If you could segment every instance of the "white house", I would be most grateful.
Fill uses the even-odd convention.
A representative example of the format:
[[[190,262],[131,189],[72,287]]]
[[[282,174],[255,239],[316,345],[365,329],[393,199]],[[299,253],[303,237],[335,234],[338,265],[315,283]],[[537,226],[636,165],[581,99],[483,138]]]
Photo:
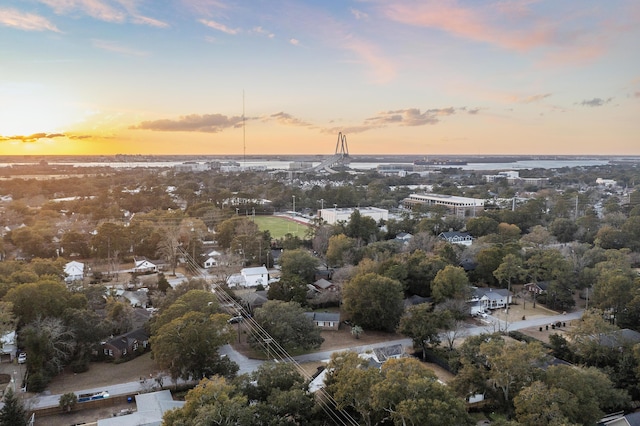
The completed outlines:
[[[215,250],[211,251],[205,255],[207,258],[203,263],[204,268],[211,268],[219,265],[219,261],[220,257],[223,254]]]
[[[10,361],[13,362],[17,351],[16,336],[15,331],[10,331],[0,338],[0,355],[9,355]]]
[[[244,268],[241,270],[241,274],[244,278],[245,282],[244,285],[247,287],[255,287],[260,285],[267,286],[269,282],[269,274],[267,269],[264,265],[259,267]]]
[[[82,280],[84,276],[84,264],[80,262],[75,261],[71,261],[65,265],[64,270],[65,276],[66,274],[65,281],[66,283],[70,283],[74,281]]]
[[[158,266],[153,263],[145,259],[141,260],[135,260],[135,265],[132,272],[137,273],[158,272]]]
[[[506,289],[478,288],[474,286],[472,296],[469,302],[480,302],[484,308],[492,310],[494,309],[505,308],[507,305],[512,303],[512,294]]]
[[[453,244],[458,244],[468,246],[472,245],[473,237],[468,233],[464,232],[452,231],[442,232],[437,236],[441,239]]]

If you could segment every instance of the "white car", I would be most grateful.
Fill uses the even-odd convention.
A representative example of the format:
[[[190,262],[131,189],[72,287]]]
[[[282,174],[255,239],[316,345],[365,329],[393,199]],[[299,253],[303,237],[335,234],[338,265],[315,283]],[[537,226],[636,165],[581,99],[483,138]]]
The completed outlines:
[[[27,354],[25,352],[21,352],[18,356],[18,362],[19,364],[23,364],[26,363],[27,358]]]

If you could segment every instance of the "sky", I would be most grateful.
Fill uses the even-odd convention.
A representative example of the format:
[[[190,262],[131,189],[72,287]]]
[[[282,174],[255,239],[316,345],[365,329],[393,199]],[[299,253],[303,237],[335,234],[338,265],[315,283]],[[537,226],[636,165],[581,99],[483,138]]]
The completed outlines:
[[[344,134],[350,155],[392,154],[439,155],[640,155],[640,2],[636,0],[322,0],[244,0],[1,0],[0,5],[0,155],[103,155],[126,154],[159,155],[231,155],[334,154],[340,132]]]

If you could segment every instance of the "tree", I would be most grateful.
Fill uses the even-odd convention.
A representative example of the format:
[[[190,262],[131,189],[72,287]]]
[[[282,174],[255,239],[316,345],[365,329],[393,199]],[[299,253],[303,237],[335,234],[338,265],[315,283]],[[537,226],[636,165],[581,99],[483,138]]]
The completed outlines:
[[[518,280],[523,278],[527,274],[523,268],[523,264],[521,259],[513,254],[507,254],[498,268],[493,273],[493,274],[499,282],[506,283],[510,292],[511,289],[511,285],[514,279]]]
[[[285,278],[292,276],[300,277],[305,283],[312,283],[315,279],[315,274],[320,261],[306,250],[302,249],[297,249],[295,250],[287,250],[283,252],[280,258],[280,262],[282,274]]]
[[[165,231],[164,238],[159,241],[157,247],[157,253],[161,255],[168,262],[172,269],[172,275],[175,276],[175,271],[177,266],[179,245],[180,228],[174,225],[166,228]]]
[[[9,387],[4,396],[4,404],[0,411],[0,426],[27,426],[27,413],[21,401],[15,395],[11,387]]]
[[[13,312],[21,324],[25,324],[34,320],[39,316],[47,317],[51,316],[59,318],[67,307],[75,307],[79,308],[84,307],[79,299],[73,297],[67,288],[63,283],[49,279],[45,279],[37,282],[23,284],[10,290],[5,297],[5,301],[13,303]]]
[[[328,374],[325,379],[326,390],[336,402],[338,410],[354,410],[362,419],[365,425],[369,426],[377,423],[382,414],[372,408],[372,389],[375,384],[382,380],[382,376],[376,368],[368,368],[368,361],[360,357],[354,352],[337,352],[332,354],[331,359],[327,367]]]
[[[561,389],[571,394],[576,401],[571,410],[563,411],[572,423],[587,425],[596,424],[606,413],[626,409],[631,400],[625,390],[615,389],[610,379],[605,373],[594,367],[584,368],[577,368],[573,366],[557,365],[548,368],[544,382],[552,389]]]
[[[354,251],[356,247],[356,242],[354,239],[350,238],[343,234],[339,234],[337,235],[332,235],[329,239],[328,247],[326,256],[327,262],[329,266],[341,267],[347,264],[353,264],[355,259]]]
[[[530,385],[522,389],[514,399],[514,404],[518,423],[527,426],[577,426],[584,423],[572,423],[566,413],[572,414],[579,411],[580,407],[577,402],[575,396],[563,389],[550,388],[544,383],[540,381],[535,381]]]
[[[165,324],[151,337],[150,342],[154,358],[161,368],[168,370],[174,382],[177,378],[187,379],[208,377],[214,374],[229,376],[234,375],[238,368],[237,364],[219,356],[218,349],[223,345],[232,341],[235,334],[233,328],[227,324],[228,315],[216,314],[210,315],[200,312],[190,312]]]
[[[577,232],[579,228],[575,221],[565,218],[557,218],[550,224],[549,228],[550,232],[555,236],[560,243],[567,243],[573,241]]]
[[[489,367],[488,378],[491,384],[501,391],[502,400],[506,407],[510,408],[513,398],[520,388],[530,385],[544,373],[541,367],[547,356],[541,344],[537,342],[527,343],[516,342],[508,344],[503,340],[492,339],[480,345],[480,353],[485,356]]]
[[[308,284],[300,277],[296,275],[288,275],[280,278],[280,280],[270,284],[267,294],[268,299],[273,300],[281,300],[286,302],[293,301],[298,303],[301,305],[306,303],[307,301]]]
[[[377,238],[378,227],[374,219],[361,215],[358,209],[355,209],[351,215],[346,227],[346,235],[351,238],[353,238],[358,242],[358,246],[365,245],[376,240]]]
[[[498,221],[486,216],[482,216],[477,218],[471,218],[467,220],[466,228],[468,232],[476,238],[477,238],[491,234],[496,233],[498,228]]]
[[[433,312],[433,308],[430,304],[424,303],[419,305],[411,306],[402,317],[398,329],[399,332],[413,339],[413,344],[414,348],[421,348],[423,360],[426,358],[426,352],[429,347],[440,345],[440,332],[444,325],[445,314]]]
[[[403,426],[408,424],[419,425],[449,425],[454,426],[471,425],[475,423],[467,413],[465,401],[455,396],[447,386],[439,383],[434,373],[414,358],[390,359],[382,365],[381,370],[382,380],[372,386],[372,408],[386,414],[392,420],[394,425]]]
[[[320,334],[320,329],[314,324],[313,320],[305,315],[305,312],[299,304],[295,302],[285,302],[277,300],[270,300],[264,304],[261,308],[256,309],[254,318],[269,335],[280,345],[287,350],[300,349],[310,349],[319,347],[323,340]],[[265,342],[253,339],[252,345],[258,347],[264,347]]]
[[[244,394],[248,396],[249,400],[257,402],[255,406],[256,415],[263,424],[308,424],[313,413],[314,401],[314,395],[308,392],[305,381],[292,363],[274,363],[268,362],[263,364],[249,376],[244,376],[240,386]]]
[[[43,390],[50,378],[62,371],[66,362],[74,352],[75,346],[75,336],[71,330],[65,326],[61,319],[53,317],[38,317],[22,329],[22,336],[25,349],[29,355],[27,360],[28,382],[29,391],[38,392]]]
[[[468,278],[463,268],[449,265],[437,273],[433,281],[432,288],[432,294],[436,302],[440,302],[450,298],[465,300],[467,299],[470,292],[470,286]]]
[[[59,401],[59,405],[62,410],[68,413],[69,412],[74,408],[78,401],[77,395],[73,392],[69,392],[64,394],[60,396]]]
[[[211,315],[219,312],[219,305],[216,295],[209,291],[195,289],[190,290],[176,298],[168,307],[162,309],[157,316],[152,319],[151,328],[153,334],[164,325],[190,312],[198,312]]]
[[[182,426],[191,424],[216,425],[252,424],[255,417],[253,410],[248,405],[247,396],[237,394],[235,387],[227,382],[224,377],[215,376],[210,378],[203,378],[198,385],[189,391],[185,398],[185,405],[181,408],[168,411],[163,418],[163,424],[167,426]]]
[[[580,320],[574,322],[573,327],[567,331],[572,351],[584,362],[588,365],[602,366],[607,365],[611,355],[612,348],[604,344],[618,328],[605,319],[603,311],[596,309],[589,309],[584,312]]]
[[[343,308],[350,316],[352,321],[366,329],[393,331],[397,326],[403,311],[403,301],[402,284],[395,280],[373,273],[369,273],[362,275],[358,275],[346,283],[343,288]]]

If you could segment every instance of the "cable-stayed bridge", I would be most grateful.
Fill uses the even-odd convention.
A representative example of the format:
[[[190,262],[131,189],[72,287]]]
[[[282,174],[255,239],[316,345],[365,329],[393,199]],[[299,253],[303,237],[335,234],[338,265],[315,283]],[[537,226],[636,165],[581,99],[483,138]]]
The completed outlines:
[[[313,167],[310,171],[318,171],[325,170],[330,173],[338,173],[331,168],[338,166],[344,166],[349,164],[350,160],[348,146],[346,136],[340,132],[339,132],[334,155],[324,160],[319,164]]]

